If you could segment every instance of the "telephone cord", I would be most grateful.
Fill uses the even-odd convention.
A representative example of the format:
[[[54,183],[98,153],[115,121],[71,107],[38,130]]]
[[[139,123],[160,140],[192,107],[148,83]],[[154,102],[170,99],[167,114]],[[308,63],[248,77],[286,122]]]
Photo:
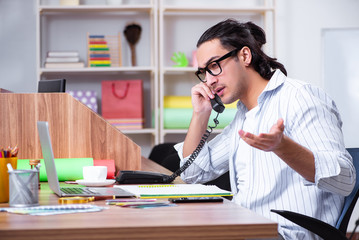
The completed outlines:
[[[213,120],[215,124],[215,126],[208,126],[209,129],[206,129],[206,131],[203,135],[197,147],[190,156],[188,160],[178,169],[171,175],[164,179],[165,183],[170,183],[175,180],[176,177],[180,176],[180,174],[184,172],[193,162],[197,157],[202,149],[207,139],[208,139],[214,128],[216,128],[219,123],[218,118],[219,114],[217,111],[217,114],[215,118]]]

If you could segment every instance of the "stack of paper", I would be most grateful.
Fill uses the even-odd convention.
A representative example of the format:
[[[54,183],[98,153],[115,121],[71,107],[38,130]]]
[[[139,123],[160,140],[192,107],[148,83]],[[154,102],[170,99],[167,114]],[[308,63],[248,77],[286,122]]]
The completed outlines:
[[[45,62],[45,68],[83,68],[84,66],[84,62],[80,61],[79,54],[77,51],[49,51],[47,55]]]

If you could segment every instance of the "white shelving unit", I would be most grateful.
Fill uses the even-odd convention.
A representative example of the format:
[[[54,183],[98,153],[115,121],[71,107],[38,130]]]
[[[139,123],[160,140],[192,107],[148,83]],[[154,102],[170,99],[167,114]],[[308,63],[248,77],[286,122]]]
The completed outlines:
[[[193,67],[172,67],[171,57],[174,52],[184,52],[191,62],[192,51],[195,50],[197,41],[204,31],[215,24],[227,18],[234,18],[244,22],[251,21],[259,25],[266,31],[268,44],[265,51],[272,55],[274,54],[275,18],[275,1],[264,1],[214,0],[209,1],[171,0],[163,0],[159,2],[159,49],[160,61],[159,65],[160,121],[160,142],[176,142],[184,140],[187,129],[164,129],[164,96],[169,95],[175,95],[190,96],[191,87],[199,82],[197,78],[193,73],[197,70]],[[221,129],[215,129],[214,134],[221,132]]]
[[[60,0],[37,0],[37,66],[38,79],[48,79],[65,78],[67,82],[67,90],[97,90],[99,107],[101,104],[101,80],[143,79],[145,122],[144,128],[139,130],[123,130],[122,132],[131,138],[142,147],[142,155],[147,156],[154,145],[165,142],[178,142],[184,139],[187,129],[164,129],[164,105],[163,100],[165,95],[173,95],[190,96],[190,88],[199,82],[194,74],[197,69],[191,66],[185,67],[174,67],[171,57],[174,52],[184,52],[191,63],[192,53],[196,48],[196,43],[198,39],[205,30],[218,22],[227,18],[234,18],[243,21],[252,21],[263,27],[266,32],[268,45],[265,50],[272,56],[275,52],[274,42],[275,30],[275,0],[250,0],[246,1],[230,0],[123,0],[121,5],[108,5],[106,0],[81,0],[79,6],[60,6]],[[130,63],[130,50],[123,34],[121,36],[123,65],[119,67],[107,67],[68,69],[55,69],[43,68],[47,51],[62,51],[75,50],[79,52],[81,60],[86,63],[87,49],[86,38],[88,31],[92,34],[115,35],[123,31],[126,25],[131,22],[138,22],[142,28],[141,38],[136,48],[138,66],[132,67]],[[213,133],[219,133],[222,129],[216,129]]]
[[[133,130],[120,130],[131,138],[142,147],[142,154],[146,156],[154,145],[159,143],[158,133],[159,129],[158,117],[158,25],[157,4],[156,0],[126,0],[120,5],[107,5],[107,1],[102,0],[92,1],[80,1],[80,5],[74,6],[68,6],[60,5],[60,0],[37,0],[37,66],[38,80],[47,79],[66,78],[66,90],[93,90],[97,91],[99,110],[101,106],[101,80],[120,80],[143,79],[145,125],[143,129]],[[87,32],[92,34],[113,35],[121,33],[122,57],[123,66],[117,67],[94,67],[59,69],[44,68],[44,62],[48,51],[79,51],[81,61],[87,62]],[[123,33],[125,25],[132,22],[140,23],[142,29],[141,38],[136,46],[137,66],[130,66],[130,50]]]

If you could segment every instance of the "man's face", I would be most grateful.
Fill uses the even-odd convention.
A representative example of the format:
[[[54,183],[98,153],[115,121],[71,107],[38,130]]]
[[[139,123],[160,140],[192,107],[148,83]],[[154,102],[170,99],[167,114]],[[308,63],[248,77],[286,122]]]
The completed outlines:
[[[246,70],[241,65],[240,61],[237,57],[240,51],[238,51],[237,55],[225,59],[219,62],[220,67],[222,70],[220,74],[216,76],[212,76],[207,70],[206,75],[206,84],[218,94],[222,98],[223,103],[228,104],[233,102],[239,99],[241,94],[246,88],[246,84],[243,78],[244,73],[242,72]],[[226,54],[231,51],[224,48],[223,47],[218,39],[214,39],[214,40],[202,43],[199,47],[197,51],[197,59],[199,68],[204,68],[214,61],[220,58]]]

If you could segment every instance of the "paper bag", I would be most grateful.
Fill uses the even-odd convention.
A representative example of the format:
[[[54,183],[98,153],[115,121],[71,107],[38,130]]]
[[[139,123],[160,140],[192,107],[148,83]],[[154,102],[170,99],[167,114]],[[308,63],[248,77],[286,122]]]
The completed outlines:
[[[142,80],[116,80],[114,81],[102,81],[102,116],[107,119],[118,128],[127,129],[131,129],[142,128],[143,122],[143,95]]]

